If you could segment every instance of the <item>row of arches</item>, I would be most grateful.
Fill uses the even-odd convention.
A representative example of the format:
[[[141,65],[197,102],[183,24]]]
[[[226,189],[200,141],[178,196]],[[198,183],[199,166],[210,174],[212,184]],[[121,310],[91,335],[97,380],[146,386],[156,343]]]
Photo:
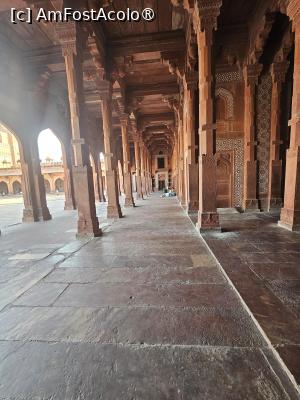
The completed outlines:
[[[2,196],[11,194],[16,195],[22,194],[22,186],[20,181],[13,181],[12,186],[12,190],[10,190],[9,185],[6,181],[2,180],[0,182],[0,195],[3,195]],[[60,178],[58,178],[54,180],[53,185],[48,179],[44,179],[44,181],[46,193],[51,193],[56,192],[63,193],[64,191],[64,180]]]
[[[28,139],[24,144],[17,135],[0,122],[0,134],[2,134],[0,144],[0,197],[10,195],[22,194],[24,202],[23,222],[30,221],[46,220],[52,218],[48,208],[48,202],[50,199],[49,206],[53,207],[53,197],[46,197],[52,193],[65,195],[64,210],[71,210],[76,208],[74,189],[72,165],[72,151],[52,130],[48,129],[41,132],[35,140],[30,143]],[[103,153],[95,154],[90,149],[90,160],[94,176],[94,183],[95,197],[96,201],[106,201],[105,193],[106,179],[101,170],[104,164],[104,157]],[[35,196],[34,192],[38,195],[37,204],[41,201],[43,206],[36,205],[38,209],[44,209],[46,218],[42,215],[35,217],[32,213],[32,205],[27,203]],[[14,153],[7,157],[7,150],[4,143],[11,143],[15,144],[9,150]],[[4,168],[1,168],[1,158],[8,158]],[[31,184],[28,180],[29,175],[37,174],[36,176],[31,176]],[[9,135],[9,140],[5,140],[5,135]],[[34,190],[30,196],[27,191]],[[30,167],[26,158],[29,154],[29,161]],[[52,211],[57,211],[57,205]],[[27,150],[31,146],[34,150]],[[13,161],[18,159],[18,163]],[[23,155],[27,152],[26,156]]]
[[[14,181],[12,184],[12,194],[16,195],[22,193],[22,189],[21,182],[19,181]],[[4,181],[0,181],[0,195],[8,195],[10,192],[8,184]]]

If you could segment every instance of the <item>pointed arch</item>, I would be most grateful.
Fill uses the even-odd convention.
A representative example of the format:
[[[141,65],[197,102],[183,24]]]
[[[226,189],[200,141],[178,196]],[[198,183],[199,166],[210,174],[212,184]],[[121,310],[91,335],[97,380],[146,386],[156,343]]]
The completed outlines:
[[[225,119],[229,119],[234,117],[234,98],[232,92],[231,92],[227,89],[220,87],[218,88],[217,88],[215,93],[216,97],[220,97],[225,103]]]

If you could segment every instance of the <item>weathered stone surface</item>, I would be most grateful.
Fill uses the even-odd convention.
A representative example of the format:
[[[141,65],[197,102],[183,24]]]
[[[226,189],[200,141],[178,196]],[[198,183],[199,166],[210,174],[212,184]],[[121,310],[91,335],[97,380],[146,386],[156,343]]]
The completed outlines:
[[[146,204],[139,199],[137,209],[127,209],[125,219],[112,223],[102,238],[88,241],[65,243],[62,254],[54,248],[55,255],[20,268],[19,283],[20,291],[9,297],[9,289],[16,278],[16,274],[8,275],[1,285],[1,294],[5,294],[6,307],[0,313],[0,398],[55,399],[116,399],[249,399],[277,400],[296,399],[294,389],[278,361],[272,357],[267,344],[204,244],[174,199],[164,202],[154,195]],[[261,292],[253,290],[252,269],[244,277],[244,289],[254,297]],[[274,300],[273,314],[266,316],[273,319],[275,335],[280,335],[277,314],[278,302]],[[235,270],[242,263],[235,251]],[[54,222],[43,228],[49,234]],[[25,273],[30,273],[31,280],[28,286]],[[30,244],[27,238],[26,251],[30,252]],[[105,208],[101,205],[100,212],[105,213]],[[119,241],[121,251],[116,252]],[[230,265],[230,257],[225,260]],[[186,249],[180,254],[181,247]]]
[[[0,396],[10,398],[33,398],[76,399],[79,393],[86,399],[102,398],[106,400],[114,400],[119,398],[148,400],[169,398],[178,399],[195,399],[204,398],[212,400],[226,399],[237,400],[269,399],[278,400],[288,400],[289,398],[265,358],[259,350],[202,347],[198,348],[133,346],[101,345],[94,344],[28,343],[6,358],[0,365],[0,372],[2,383],[0,387]]]
[[[271,342],[277,349],[287,366],[299,382],[299,373],[300,359],[297,355],[297,351],[300,340],[300,325],[299,320],[300,312],[299,281],[300,235],[278,228],[276,215],[260,213],[250,215],[233,215],[225,214],[221,216],[222,227],[228,232],[235,232],[235,237],[206,234],[204,238],[219,261],[227,274],[252,312]],[[292,349],[296,349],[293,355]]]

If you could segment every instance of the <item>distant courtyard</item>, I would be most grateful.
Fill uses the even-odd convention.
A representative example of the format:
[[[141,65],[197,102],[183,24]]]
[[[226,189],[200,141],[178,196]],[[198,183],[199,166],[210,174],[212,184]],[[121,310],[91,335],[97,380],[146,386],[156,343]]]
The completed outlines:
[[[22,215],[24,206],[23,201],[23,195],[7,195],[5,196],[0,196],[0,230],[2,230],[16,224],[21,223],[22,219]],[[52,215],[56,215],[61,212],[63,212],[64,206],[64,193],[60,193],[56,194],[47,194],[47,201],[50,212]]]

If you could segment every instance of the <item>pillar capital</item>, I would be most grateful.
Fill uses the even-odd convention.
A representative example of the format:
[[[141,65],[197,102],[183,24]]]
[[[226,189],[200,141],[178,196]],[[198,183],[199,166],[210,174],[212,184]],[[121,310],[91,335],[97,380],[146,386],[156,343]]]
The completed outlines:
[[[212,31],[217,29],[217,18],[220,13],[220,8],[222,4],[222,0],[209,0],[211,1],[203,0],[195,0],[194,15],[194,25],[196,32],[205,31]]]
[[[111,101],[112,99],[112,82],[109,80],[103,79],[101,82],[101,87],[99,87],[99,91],[100,99],[103,100]]]
[[[287,7],[287,14],[291,20],[293,24],[293,30],[295,31],[297,26],[298,30],[300,30],[300,1],[298,0],[290,0],[290,1]]]
[[[197,89],[198,88],[199,76],[198,72],[196,71],[188,71],[188,72],[184,74],[183,81],[184,87],[186,90],[193,91]]]
[[[281,83],[285,81],[285,78],[287,70],[289,66],[289,62],[287,61],[282,61],[280,62],[276,62],[271,65],[271,75],[273,83]]]
[[[249,64],[245,66],[243,71],[244,75],[245,82],[247,86],[254,86],[258,84],[258,79],[261,73],[263,67],[262,64],[256,63],[252,64]]]
[[[121,114],[119,117],[120,122],[122,127],[127,127],[128,125],[128,121],[129,123],[128,118],[129,118],[127,114],[123,113],[125,114]]]
[[[83,42],[88,37],[84,37],[85,34],[83,32],[79,32],[79,28],[78,24],[74,21],[69,21],[67,22],[62,22],[56,23],[55,28],[58,38],[62,48],[62,53],[64,57],[70,55],[78,55],[80,47],[79,41]]]

